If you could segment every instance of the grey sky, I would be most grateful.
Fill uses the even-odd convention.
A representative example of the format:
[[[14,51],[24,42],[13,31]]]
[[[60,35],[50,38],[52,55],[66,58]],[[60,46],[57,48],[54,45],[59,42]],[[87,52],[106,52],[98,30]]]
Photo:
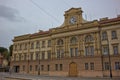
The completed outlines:
[[[101,18],[106,17],[112,18],[118,16],[116,15],[120,14],[120,0],[0,0],[0,46],[6,47],[8,48],[11,43],[12,45],[12,38],[13,40],[14,36],[17,36],[30,33],[34,33],[41,29],[42,30],[47,30],[50,28],[57,27],[61,25],[63,23],[64,19],[64,12],[72,7],[81,7],[84,12],[83,15],[84,18],[86,14],[87,16],[87,20],[92,20]]]

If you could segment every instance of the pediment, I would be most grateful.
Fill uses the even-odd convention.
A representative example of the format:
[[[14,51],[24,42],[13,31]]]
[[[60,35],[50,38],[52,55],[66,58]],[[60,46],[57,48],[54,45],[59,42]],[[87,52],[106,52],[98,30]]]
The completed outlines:
[[[82,12],[81,8],[72,8],[70,9],[66,11],[65,10],[65,14],[69,14],[78,12]]]

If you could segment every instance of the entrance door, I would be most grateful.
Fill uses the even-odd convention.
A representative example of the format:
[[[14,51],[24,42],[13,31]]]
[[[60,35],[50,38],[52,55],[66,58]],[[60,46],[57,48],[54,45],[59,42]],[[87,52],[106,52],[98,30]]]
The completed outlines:
[[[76,77],[78,75],[77,68],[77,64],[74,62],[73,62],[69,64],[69,76],[74,77]]]
[[[14,66],[14,72],[18,73],[19,72],[19,68],[21,67],[18,66]]]

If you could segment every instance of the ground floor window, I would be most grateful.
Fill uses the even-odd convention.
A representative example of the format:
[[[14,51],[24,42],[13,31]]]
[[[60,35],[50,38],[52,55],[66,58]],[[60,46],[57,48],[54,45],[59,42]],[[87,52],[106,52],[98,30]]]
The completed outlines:
[[[90,70],[94,70],[94,63],[90,63]]]
[[[88,70],[89,69],[88,64],[89,63],[85,63],[85,70]]]
[[[105,62],[104,65],[104,70],[109,70],[109,62]]]
[[[60,63],[60,71],[62,71],[63,67],[62,63],[61,65]]]
[[[32,65],[30,65],[30,71],[32,71]]]
[[[120,62],[115,62],[115,70],[120,70]]]
[[[25,65],[23,65],[23,71],[25,71]]]

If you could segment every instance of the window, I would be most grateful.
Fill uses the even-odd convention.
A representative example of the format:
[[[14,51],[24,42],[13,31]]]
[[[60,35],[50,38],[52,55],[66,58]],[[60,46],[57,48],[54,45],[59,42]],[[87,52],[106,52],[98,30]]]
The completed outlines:
[[[45,48],[45,41],[42,41],[42,48]]]
[[[38,69],[38,65],[35,65],[35,71],[39,70]]]
[[[63,45],[63,41],[64,40],[60,39],[57,41],[57,45]]]
[[[19,60],[21,60],[21,53],[19,53]]]
[[[16,61],[16,54],[14,54],[14,61]]]
[[[93,56],[94,54],[94,47],[92,46],[86,46],[85,49],[85,55],[88,56]]]
[[[63,69],[63,65],[61,63],[60,65],[60,71],[64,70]]]
[[[75,56],[78,56],[78,48],[75,48]]]
[[[23,71],[25,71],[25,65],[23,65]]]
[[[27,60],[26,57],[27,59],[27,56],[25,52],[24,55],[24,60]]]
[[[85,38],[85,42],[92,42],[93,41],[93,37],[91,35],[87,35]]]
[[[55,64],[55,70],[58,71],[58,64]]]
[[[77,38],[76,37],[72,37],[70,40],[71,45],[72,44],[76,44],[77,42]]]
[[[15,45],[14,48],[15,52],[17,49],[17,45]]]
[[[50,71],[50,65],[47,65],[47,70]]]
[[[90,70],[94,70],[94,63],[90,63]]]
[[[51,51],[48,51],[47,54],[48,57],[46,58],[51,59]]]
[[[64,56],[64,50],[62,49],[58,49],[57,52],[57,58],[63,58]]]
[[[89,63],[85,63],[85,70],[88,70],[89,69],[88,64]]]
[[[39,52],[36,52],[36,60],[40,59],[39,58]]]
[[[117,38],[117,34],[116,31],[112,31],[112,39],[116,39]]]
[[[78,55],[78,48],[70,48],[70,57],[77,57]]]
[[[109,70],[109,62],[105,62],[104,65],[104,70]]]
[[[120,62],[115,62],[115,70],[120,70]]]
[[[33,60],[33,53],[30,53],[30,60]]]
[[[102,47],[103,50],[102,49],[103,54],[104,55],[108,55],[108,51],[109,53],[108,49],[109,51],[108,46],[103,46],[103,49]]]
[[[40,42],[38,40],[36,43],[36,49],[40,48]]]
[[[42,59],[45,59],[45,51],[42,51]]]
[[[41,69],[43,72],[44,68],[44,65],[41,65]]]
[[[30,71],[32,71],[32,65],[30,65]]]
[[[22,50],[22,44],[20,44],[20,50]]]
[[[27,50],[27,43],[25,43],[24,50]]]
[[[70,48],[70,56],[73,57],[74,55],[73,48]]]
[[[102,32],[102,40],[107,40],[107,32]]]
[[[48,40],[48,47],[51,47],[51,40]]]
[[[113,51],[114,55],[117,55],[118,53],[118,45],[113,45]]]
[[[31,49],[34,49],[34,43],[32,41],[31,45]]]

